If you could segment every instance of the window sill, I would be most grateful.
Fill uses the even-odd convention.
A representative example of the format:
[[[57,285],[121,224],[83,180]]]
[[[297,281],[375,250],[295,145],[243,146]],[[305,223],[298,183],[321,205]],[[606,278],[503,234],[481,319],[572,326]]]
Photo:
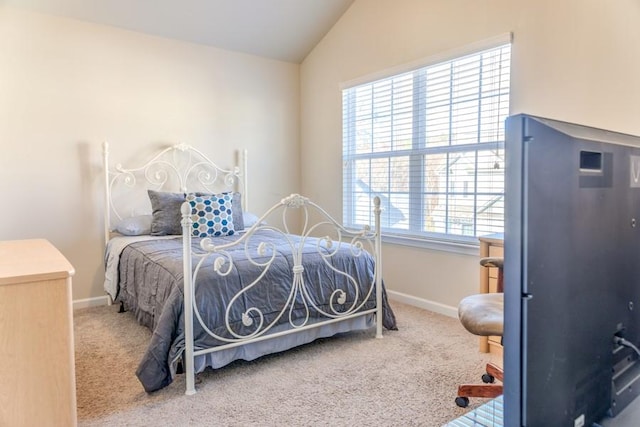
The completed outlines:
[[[383,231],[381,238],[383,243],[425,249],[454,253],[458,254],[478,256],[479,252],[479,242],[465,242],[446,240],[426,239],[413,237],[385,234]]]

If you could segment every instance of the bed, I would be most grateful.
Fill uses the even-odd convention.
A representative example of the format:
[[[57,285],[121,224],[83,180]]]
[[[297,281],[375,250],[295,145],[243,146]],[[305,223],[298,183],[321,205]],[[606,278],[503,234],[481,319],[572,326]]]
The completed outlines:
[[[193,147],[183,144],[164,148],[136,167],[112,166],[109,157],[109,146],[105,142],[103,152],[105,191],[105,290],[111,301],[120,304],[123,311],[131,311],[138,321],[153,331],[149,345],[135,373],[148,393],[166,387],[182,371],[186,377],[186,395],[195,393],[195,374],[207,368],[220,368],[237,359],[251,360],[340,333],[375,328],[375,336],[381,339],[383,328],[396,329],[395,317],[388,303],[382,282],[380,250],[380,200],[374,199],[375,228],[366,226],[359,230],[346,229],[310,199],[297,194],[284,197],[259,217],[248,210],[247,152],[240,152],[230,168],[223,168]]]

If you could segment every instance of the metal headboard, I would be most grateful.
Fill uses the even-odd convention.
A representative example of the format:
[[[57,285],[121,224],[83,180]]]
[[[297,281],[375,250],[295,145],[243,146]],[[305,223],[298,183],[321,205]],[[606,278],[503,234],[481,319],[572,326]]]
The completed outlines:
[[[152,189],[159,191],[187,192],[196,191],[214,192],[219,191],[239,191],[242,195],[242,207],[245,212],[248,208],[247,167],[247,150],[239,150],[234,165],[230,170],[220,167],[199,150],[187,144],[177,144],[163,149],[147,161],[135,167],[125,167],[118,163],[112,169],[109,164],[109,143],[103,142],[103,161],[105,193],[104,225],[105,241],[109,241],[113,225],[111,220],[120,220],[128,216],[133,216],[133,212],[125,213],[126,201],[122,202],[115,200],[114,192],[128,193],[127,191]]]

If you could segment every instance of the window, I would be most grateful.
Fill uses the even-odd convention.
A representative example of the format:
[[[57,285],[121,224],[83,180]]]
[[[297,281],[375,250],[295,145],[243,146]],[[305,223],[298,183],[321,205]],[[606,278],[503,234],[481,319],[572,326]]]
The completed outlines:
[[[504,123],[509,110],[510,68],[510,43],[497,47],[352,87],[343,90],[343,219],[346,225],[357,227],[374,222],[372,200],[376,195],[382,199],[382,225],[385,235],[423,239],[475,243],[478,236],[503,231],[504,219]]]

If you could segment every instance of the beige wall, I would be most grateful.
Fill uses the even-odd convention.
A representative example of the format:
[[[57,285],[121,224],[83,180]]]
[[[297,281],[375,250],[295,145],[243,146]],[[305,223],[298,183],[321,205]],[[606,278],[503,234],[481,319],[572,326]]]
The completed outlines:
[[[479,41],[513,31],[511,105],[511,113],[523,112],[640,135],[640,3],[636,0],[535,0],[357,0],[301,65],[301,151],[302,191],[324,206],[336,217],[341,218],[341,83],[384,70],[434,56]],[[390,290],[415,297],[415,303],[453,313],[461,297],[477,291],[478,273],[477,257],[386,244],[383,249],[386,284]]]
[[[59,248],[76,269],[73,287],[74,301],[102,296],[103,266],[101,143],[106,140],[110,142],[112,160],[125,162],[149,153],[149,147],[185,142],[198,148],[214,159],[221,159],[221,166],[231,166],[236,149],[245,148],[249,151],[250,208],[256,211],[264,210],[284,195],[299,191],[299,66],[192,44],[183,43],[93,24],[25,12],[0,5],[0,240],[45,237]]]
[[[341,218],[341,83],[512,31],[514,35],[512,81],[512,113],[521,111],[640,135],[640,28],[640,4],[635,0],[560,0],[357,0],[301,66],[79,22],[0,7],[0,240],[45,237],[61,249],[75,267],[74,300],[102,296],[102,233],[101,142],[110,140],[112,159],[124,161],[137,158],[153,144],[190,143],[215,158],[232,159],[236,148],[249,149],[251,209],[259,212],[284,195],[300,190]],[[461,297],[477,290],[477,257],[389,245],[384,245],[385,279],[390,290],[411,296],[431,307],[454,308]]]

